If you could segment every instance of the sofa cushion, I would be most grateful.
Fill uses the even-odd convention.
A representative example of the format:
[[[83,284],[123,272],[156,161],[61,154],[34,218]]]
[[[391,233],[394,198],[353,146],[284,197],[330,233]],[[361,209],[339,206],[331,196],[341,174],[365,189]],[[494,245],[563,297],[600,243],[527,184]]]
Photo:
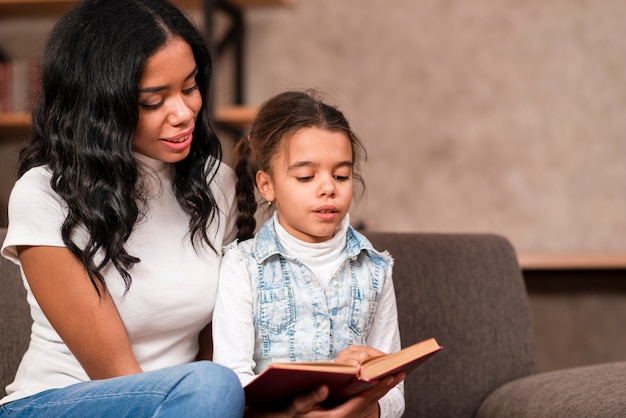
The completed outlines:
[[[552,372],[547,372],[515,380],[504,385],[491,394],[480,407],[477,418],[488,418],[505,417],[528,418],[545,417],[558,418],[595,417],[626,417],[626,362],[615,362],[560,370]]]

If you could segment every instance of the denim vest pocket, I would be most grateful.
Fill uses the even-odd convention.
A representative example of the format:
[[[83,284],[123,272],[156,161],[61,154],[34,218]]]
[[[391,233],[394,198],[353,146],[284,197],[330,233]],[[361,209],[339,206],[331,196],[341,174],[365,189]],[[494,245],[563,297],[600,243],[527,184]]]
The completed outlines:
[[[377,303],[380,297],[380,290],[358,288],[352,287],[350,293],[350,303],[349,326],[352,331],[355,335],[363,337],[367,335],[371,327],[376,309]]]
[[[258,290],[258,303],[259,307],[257,321],[258,326],[264,331],[275,334],[281,334],[295,325],[295,312],[293,292],[292,287],[281,287],[283,288],[264,289]]]

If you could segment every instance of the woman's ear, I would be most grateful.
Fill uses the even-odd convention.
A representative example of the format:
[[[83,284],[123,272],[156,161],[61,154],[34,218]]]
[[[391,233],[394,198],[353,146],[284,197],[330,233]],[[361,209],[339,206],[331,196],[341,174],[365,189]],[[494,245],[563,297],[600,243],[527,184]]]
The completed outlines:
[[[270,175],[266,171],[259,170],[256,174],[256,184],[259,192],[265,201],[269,202],[274,202],[275,198],[271,179]]]

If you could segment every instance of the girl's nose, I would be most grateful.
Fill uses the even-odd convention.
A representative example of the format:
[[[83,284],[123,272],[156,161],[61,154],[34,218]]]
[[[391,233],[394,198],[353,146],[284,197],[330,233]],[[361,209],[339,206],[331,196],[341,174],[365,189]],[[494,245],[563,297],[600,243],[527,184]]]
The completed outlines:
[[[329,196],[331,197],[335,195],[335,191],[336,191],[334,180],[332,176],[331,177],[325,178],[322,181],[320,187],[320,195],[323,196]]]

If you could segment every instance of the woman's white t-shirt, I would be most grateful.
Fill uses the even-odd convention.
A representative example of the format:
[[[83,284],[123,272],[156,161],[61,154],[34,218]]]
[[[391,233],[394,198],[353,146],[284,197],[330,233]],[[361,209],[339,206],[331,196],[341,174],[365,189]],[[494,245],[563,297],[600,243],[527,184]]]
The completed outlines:
[[[235,175],[231,169],[221,163],[210,186],[216,200],[219,213],[209,227],[208,235],[217,252],[206,245],[192,247],[189,231],[189,218],[179,205],[171,189],[173,166],[137,154],[138,161],[144,163],[148,173],[145,178],[149,193],[146,214],[135,227],[126,245],[129,254],[142,260],[129,271],[133,280],[130,289],[125,295],[125,284],[116,269],[108,265],[103,272],[107,287],[112,296],[129,336],[133,352],[143,370],[148,371],[189,362],[195,359],[199,348],[198,334],[211,320],[216,297],[221,248],[233,240],[236,232]],[[51,172],[43,166],[28,171],[16,182],[9,201],[9,224],[6,238],[2,247],[2,255],[19,265],[16,249],[19,245],[65,247],[59,230],[67,212],[65,203],[50,187]],[[22,278],[27,291],[27,299],[34,322],[29,347],[21,362],[14,381],[6,387],[8,395],[0,400],[0,404],[25,397],[48,389],[62,387],[89,380],[88,376],[48,321],[34,297],[22,272]],[[80,232],[73,236],[79,244],[85,241]]]

